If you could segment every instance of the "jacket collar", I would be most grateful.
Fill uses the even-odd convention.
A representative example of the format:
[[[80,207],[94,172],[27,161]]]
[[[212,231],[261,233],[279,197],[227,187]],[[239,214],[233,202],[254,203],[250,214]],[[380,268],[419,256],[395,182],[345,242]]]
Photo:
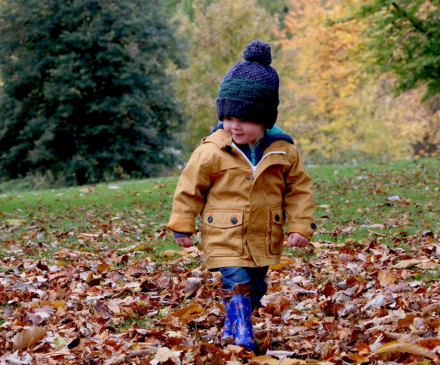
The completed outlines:
[[[208,136],[202,139],[202,144],[205,143],[214,143],[218,148],[223,149],[230,151],[232,150],[232,144],[233,142],[231,137],[225,132],[223,128],[220,128],[215,130],[216,133],[213,132]]]

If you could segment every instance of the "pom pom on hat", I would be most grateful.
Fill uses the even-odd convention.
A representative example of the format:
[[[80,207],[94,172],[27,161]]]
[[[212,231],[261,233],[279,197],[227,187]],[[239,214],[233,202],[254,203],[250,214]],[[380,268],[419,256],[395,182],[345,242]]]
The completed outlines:
[[[247,61],[252,62],[256,62],[265,65],[270,65],[272,61],[271,52],[271,48],[269,44],[258,40],[254,40],[247,45],[244,50],[243,54],[243,58]]]

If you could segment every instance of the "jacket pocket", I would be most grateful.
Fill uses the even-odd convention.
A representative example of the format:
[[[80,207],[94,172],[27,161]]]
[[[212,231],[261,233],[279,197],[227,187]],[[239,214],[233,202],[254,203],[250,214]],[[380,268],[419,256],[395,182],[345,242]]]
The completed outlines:
[[[271,224],[270,231],[270,253],[273,255],[280,255],[283,249],[284,235],[284,231],[283,226],[285,219],[285,215],[283,209],[280,207],[270,209],[270,226]]]
[[[243,211],[237,210],[228,210],[214,211],[204,211],[202,215],[202,240],[204,251],[207,256],[240,256],[243,252]]]

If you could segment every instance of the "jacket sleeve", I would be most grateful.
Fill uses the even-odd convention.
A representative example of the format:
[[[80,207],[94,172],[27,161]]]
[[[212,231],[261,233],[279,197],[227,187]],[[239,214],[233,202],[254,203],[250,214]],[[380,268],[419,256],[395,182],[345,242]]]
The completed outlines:
[[[285,178],[286,182],[286,191],[284,199],[284,210],[288,215],[288,228],[287,233],[292,233],[296,232],[310,239],[311,239],[316,229],[315,216],[315,206],[312,181],[304,165],[298,150],[295,146],[293,151],[296,155],[295,161],[288,172]]]
[[[183,233],[195,233],[195,218],[203,209],[205,202],[204,197],[210,185],[210,180],[208,172],[203,161],[202,148],[198,147],[194,152],[183,171],[180,177],[175,191],[171,215],[168,224],[165,226],[170,230]]]

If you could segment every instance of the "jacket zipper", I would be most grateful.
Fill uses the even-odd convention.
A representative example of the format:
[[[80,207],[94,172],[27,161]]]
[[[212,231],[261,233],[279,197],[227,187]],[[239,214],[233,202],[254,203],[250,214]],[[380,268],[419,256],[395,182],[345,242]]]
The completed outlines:
[[[286,153],[287,152],[281,151],[274,151],[270,152],[263,156],[257,165],[255,167],[252,163],[247,157],[244,153],[244,152],[239,149],[235,144],[236,143],[232,143],[233,147],[242,155],[249,164],[251,166],[253,173],[253,179],[255,179],[256,170],[259,164],[268,156],[272,154],[281,154],[285,155]]]

